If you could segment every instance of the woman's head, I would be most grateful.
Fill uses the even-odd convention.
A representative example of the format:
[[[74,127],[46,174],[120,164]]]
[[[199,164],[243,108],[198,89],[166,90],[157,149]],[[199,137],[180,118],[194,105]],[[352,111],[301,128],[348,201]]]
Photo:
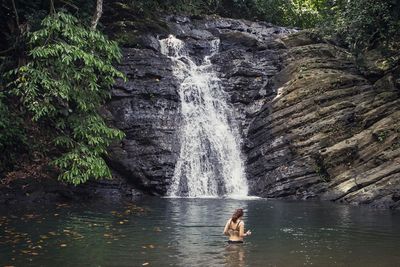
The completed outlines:
[[[232,216],[232,220],[235,224],[236,222],[239,218],[243,216],[244,212],[243,213],[243,209],[236,209],[236,210]]]

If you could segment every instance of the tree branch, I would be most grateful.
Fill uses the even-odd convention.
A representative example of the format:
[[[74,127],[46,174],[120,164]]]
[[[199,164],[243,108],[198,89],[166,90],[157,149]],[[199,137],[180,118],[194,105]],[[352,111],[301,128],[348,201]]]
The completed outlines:
[[[19,22],[19,17],[15,3],[15,2],[16,1],[12,0],[12,4],[15,15],[16,23],[19,30],[20,23]]]
[[[8,54],[8,53],[16,48],[17,40],[12,46],[5,50],[1,51],[0,50],[0,55],[4,55]]]
[[[61,2],[75,9],[75,10],[79,10],[79,7],[78,7],[72,3],[66,0],[60,0],[60,2]]]
[[[50,0],[50,14],[55,14],[55,9],[54,0]]]
[[[97,0],[96,9],[95,13],[94,14],[92,19],[91,26],[93,30],[96,29],[98,23],[101,17],[103,10],[103,0]]]

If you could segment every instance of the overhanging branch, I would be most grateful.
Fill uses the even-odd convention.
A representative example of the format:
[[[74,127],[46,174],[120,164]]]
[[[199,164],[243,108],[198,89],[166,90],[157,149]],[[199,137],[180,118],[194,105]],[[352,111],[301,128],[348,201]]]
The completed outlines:
[[[96,9],[96,10],[93,16],[91,25],[92,29],[96,29],[98,23],[101,17],[103,9],[103,0],[97,0]]]

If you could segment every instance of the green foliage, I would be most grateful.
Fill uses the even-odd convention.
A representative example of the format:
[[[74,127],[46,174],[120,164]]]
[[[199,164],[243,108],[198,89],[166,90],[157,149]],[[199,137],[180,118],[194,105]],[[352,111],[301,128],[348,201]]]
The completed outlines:
[[[319,154],[315,154],[313,155],[314,163],[314,171],[316,172],[323,182],[328,182],[332,179],[331,178],[327,170],[323,160]]]
[[[383,44],[387,44],[394,40],[398,37],[399,21],[398,14],[392,13],[392,11],[395,7],[395,2],[390,0],[380,1],[361,0],[357,1],[348,1],[338,7],[338,11],[336,15],[336,20],[335,31],[343,37],[346,43],[352,50],[357,52],[365,49],[372,48],[378,43]]]
[[[136,16],[145,16],[158,15],[161,13],[173,14],[174,13],[180,14],[193,15],[210,14],[217,13],[217,9],[223,5],[223,0],[127,0],[123,1],[115,1],[114,4],[118,6],[124,10],[130,10],[135,13]]]
[[[62,155],[54,161],[55,165],[60,168],[62,172],[60,178],[70,183],[77,184],[84,182],[91,178],[110,177],[110,172],[102,157],[106,153],[106,149],[112,140],[123,138],[123,133],[115,129],[109,128],[99,114],[99,108],[109,96],[109,88],[114,83],[116,78],[123,78],[123,74],[114,68],[112,64],[121,57],[120,51],[116,43],[108,40],[102,33],[82,26],[75,17],[66,13],[60,12],[45,18],[42,22],[40,30],[28,34],[29,59],[27,64],[11,72],[17,76],[12,92],[21,99],[22,104],[32,115],[33,121],[44,121],[58,133],[54,143],[62,149]]]
[[[253,0],[254,4],[254,9],[253,13],[255,13],[257,18],[279,25],[290,26],[294,26],[304,28],[308,28],[313,27],[319,23],[323,18],[323,10],[326,5],[326,0]]]
[[[383,46],[389,48],[395,48],[397,41],[400,36],[399,30],[400,24],[399,10],[400,6],[396,1],[390,0],[377,1],[367,0],[349,1],[341,0],[332,5],[332,11],[325,19],[325,26],[323,29],[340,37],[351,50],[357,53],[379,46]]]
[[[145,0],[127,0],[123,2],[133,10],[138,10],[144,13],[182,13],[191,15],[212,14],[217,14],[228,17],[262,20],[281,26],[291,26],[303,28],[319,28],[324,35],[331,35],[335,38],[339,38],[343,43],[355,52],[360,52],[378,45],[382,45],[391,48],[398,45],[400,22],[400,2],[393,0],[384,0],[380,1],[366,0],[349,1],[345,0]]]
[[[378,134],[377,132],[375,136],[378,142],[382,143],[386,140],[389,135],[389,132],[384,130],[385,131],[379,131]]]
[[[67,152],[55,161],[55,165],[65,171],[61,174],[60,178],[68,182],[75,184],[83,183],[91,178],[111,177],[110,171],[102,156],[106,153],[106,149],[112,139],[122,139],[123,133],[115,129],[110,128],[105,124],[103,119],[98,114],[92,114],[83,117],[77,116],[70,116],[68,122],[72,132],[68,135],[60,135],[55,139],[55,143],[60,146],[67,148]],[[65,127],[61,121],[56,125],[62,129]]]
[[[315,26],[323,19],[328,0],[127,0],[119,2],[120,7],[126,10],[131,9],[148,15],[154,13],[173,13],[193,15],[212,14],[217,14],[228,17],[262,20],[275,24],[285,26],[294,26],[306,28]]]

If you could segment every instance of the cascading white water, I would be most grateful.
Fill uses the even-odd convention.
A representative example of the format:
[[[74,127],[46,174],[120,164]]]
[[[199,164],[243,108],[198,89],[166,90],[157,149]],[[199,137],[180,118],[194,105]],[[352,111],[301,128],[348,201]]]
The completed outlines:
[[[197,65],[189,55],[184,42],[171,35],[167,39],[160,40],[161,52],[171,58],[173,62],[173,72],[180,82],[179,92],[181,101],[182,122],[181,135],[181,146],[179,158],[176,165],[172,183],[168,191],[168,196],[199,197],[214,197],[219,196],[238,197],[247,196],[248,190],[240,148],[240,137],[232,109],[226,102],[227,95],[220,86],[220,82],[212,67],[210,57],[217,53],[219,48],[219,39],[210,41],[210,56],[205,56],[201,64]]]

